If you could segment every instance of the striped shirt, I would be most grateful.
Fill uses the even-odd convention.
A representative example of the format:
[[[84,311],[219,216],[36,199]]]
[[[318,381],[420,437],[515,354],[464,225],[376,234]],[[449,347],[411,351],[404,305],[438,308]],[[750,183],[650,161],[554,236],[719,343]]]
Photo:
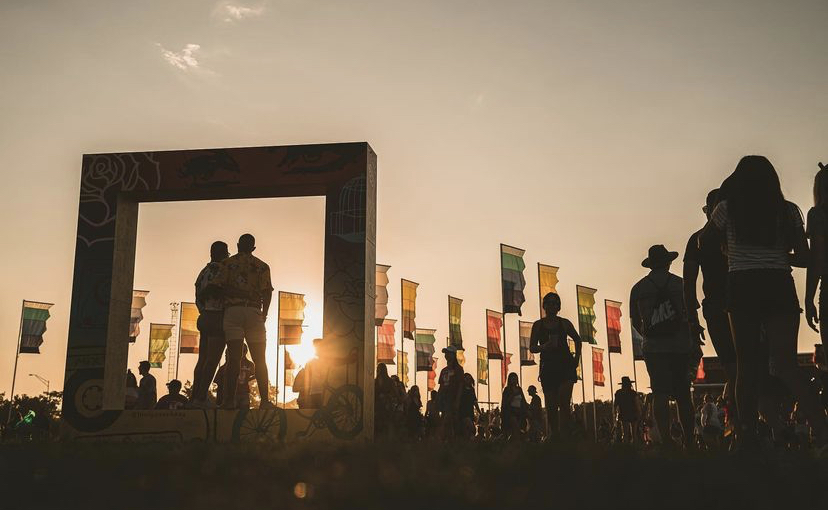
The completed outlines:
[[[776,242],[774,246],[766,246],[752,245],[737,241],[734,224],[728,213],[727,201],[722,201],[713,212],[710,221],[721,230],[726,231],[727,243],[728,268],[729,272],[757,269],[770,269],[791,270],[789,258],[789,249],[785,244],[781,227],[776,237]],[[800,228],[804,225],[801,215],[797,206],[791,202],[786,202],[789,214],[786,220],[793,222],[792,228]]]

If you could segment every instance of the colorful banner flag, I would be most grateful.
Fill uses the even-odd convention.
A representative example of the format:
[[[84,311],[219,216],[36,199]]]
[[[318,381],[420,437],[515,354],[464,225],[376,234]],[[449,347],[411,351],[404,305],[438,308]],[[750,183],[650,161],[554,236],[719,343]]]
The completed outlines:
[[[621,309],[622,303],[610,300],[605,300],[605,312],[607,328],[608,353],[621,353],[621,318],[622,314]]]
[[[643,337],[637,331],[633,326],[631,329],[632,343],[633,357],[634,361],[644,361],[643,346]]]
[[[593,385],[603,387],[605,384],[603,361],[603,349],[594,347],[592,347],[592,355],[593,365],[592,369],[593,375]]]
[[[161,368],[163,363],[166,359],[166,352],[169,347],[171,337],[172,337],[174,324],[162,324],[150,323],[148,360],[152,368]]]
[[[703,383],[706,377],[706,374],[704,368],[704,364],[703,359],[702,357],[699,361],[699,365],[696,372],[695,383]]]
[[[488,359],[503,359],[503,354],[500,347],[501,337],[501,331],[503,323],[503,315],[502,313],[486,309],[487,331],[487,339]]]
[[[461,327],[461,310],[462,300],[448,295],[449,325],[449,345],[453,345],[459,350],[463,350]]]
[[[539,297],[541,305],[540,309],[541,317],[545,317],[545,312],[542,305],[544,296],[550,292],[557,293],[556,286],[559,281],[557,275],[559,268],[554,266],[546,265],[539,263],[538,264]]]
[[[477,382],[480,384],[488,385],[488,370],[489,368],[487,352],[488,352],[486,348],[481,346],[477,346]]]
[[[594,325],[596,321],[596,314],[594,309],[595,301],[594,295],[597,291],[597,289],[581,286],[576,286],[578,308],[579,330],[579,334],[583,342],[595,345],[598,343],[595,335],[597,331]]]
[[[505,388],[507,382],[509,371],[509,366],[511,362],[511,358],[512,354],[510,353],[504,353],[504,357],[501,363],[501,379],[502,387]]]
[[[523,257],[525,250],[502,244],[501,245],[501,273],[503,313],[516,313],[521,316],[521,306],[525,302],[524,289],[526,284],[523,272],[525,268]]]
[[[198,354],[199,348],[200,333],[197,326],[197,322],[200,314],[196,304],[191,302],[182,302],[180,310],[180,336],[179,341],[181,354]]]
[[[402,305],[402,318],[403,338],[414,339],[414,333],[416,329],[416,301],[417,289],[419,284],[402,278],[401,283]]]
[[[576,367],[576,372],[577,380],[583,380],[582,369],[582,363],[578,363]],[[568,345],[570,352],[574,356],[576,351],[575,347],[575,343],[572,339],[568,339]]]
[[[428,373],[427,384],[427,390],[430,391],[434,390],[436,386],[435,382],[436,380],[436,372],[437,360],[436,358],[432,358],[431,368]]]
[[[533,323],[526,321],[519,321],[519,336],[520,358],[520,366],[531,366],[536,365],[534,358],[534,354],[530,352],[530,340]]]
[[[137,290],[133,290],[133,294],[132,299],[130,315],[129,343],[134,343],[140,334],[140,322],[142,321],[143,317],[142,309],[147,305],[146,298],[150,291]]]
[[[385,364],[395,364],[395,319],[384,319],[382,324],[378,329],[377,356],[377,362]]]
[[[403,384],[407,387],[409,382],[409,374],[408,357],[408,353],[397,349],[397,374]]]
[[[458,363],[461,367],[464,367],[465,361],[465,355],[463,350],[460,350],[456,352],[456,356]]]
[[[304,312],[306,305],[303,294],[279,291],[278,325],[279,329],[278,345],[300,345],[303,331]]]
[[[383,320],[388,316],[388,303],[389,297],[387,287],[389,283],[389,279],[387,273],[391,266],[376,264],[376,271],[375,296],[375,324],[380,327],[383,323]]]
[[[49,310],[54,304],[29,301],[24,300],[21,311],[22,317],[20,336],[19,353],[40,354],[39,348],[43,342],[43,335],[47,328],[46,323],[50,316]]]
[[[435,334],[436,330],[432,329],[416,329],[415,332],[416,371],[430,371],[432,363],[432,357],[435,351],[434,345],[436,341]]]

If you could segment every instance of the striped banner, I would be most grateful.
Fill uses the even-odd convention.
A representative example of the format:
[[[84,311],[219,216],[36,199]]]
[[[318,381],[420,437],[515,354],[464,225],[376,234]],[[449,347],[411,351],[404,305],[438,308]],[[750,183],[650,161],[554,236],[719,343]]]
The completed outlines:
[[[456,298],[449,295],[448,297],[449,323],[449,345],[453,345],[459,350],[463,350],[463,343],[461,329],[461,315],[462,299]]]
[[[488,370],[489,368],[487,350],[486,348],[481,346],[477,346],[477,382],[480,384],[488,385]]]
[[[507,382],[509,371],[509,366],[511,362],[511,358],[512,354],[510,353],[504,353],[504,357],[501,363],[501,379],[502,387],[505,388]]]
[[[526,321],[519,321],[519,336],[520,358],[520,366],[532,366],[536,365],[534,354],[530,352],[530,342],[533,323]]]
[[[502,313],[486,309],[487,333],[487,341],[488,359],[503,359],[503,354],[500,347],[501,339],[501,333],[503,322],[503,315]]]
[[[417,289],[419,284],[402,278],[401,282],[402,304],[402,318],[403,338],[408,338],[414,340],[414,333],[416,329],[416,305]]]
[[[395,325],[397,321],[394,319],[384,319],[382,324],[378,329],[377,356],[377,362],[385,364],[395,364]]]
[[[557,293],[556,286],[559,281],[557,275],[559,268],[555,266],[546,265],[538,263],[539,299],[541,304],[540,309],[541,317],[545,317],[545,312],[542,305],[544,296],[550,292]]]
[[[603,349],[592,346],[592,356],[593,364],[592,368],[593,374],[593,382],[594,386],[599,386],[603,387],[605,384],[603,361]]]
[[[197,322],[200,314],[196,304],[191,302],[181,302],[180,337],[179,341],[181,354],[198,354],[199,348],[200,333],[197,326]]]
[[[375,298],[375,324],[378,326],[382,326],[384,320],[388,314],[388,303],[389,297],[387,287],[389,283],[389,279],[387,273],[391,266],[379,264],[376,264],[376,271]]]
[[[20,336],[19,353],[24,354],[41,354],[39,349],[43,342],[43,335],[47,328],[46,324],[51,315],[49,311],[53,304],[24,300],[21,313],[22,317],[21,329]]]
[[[622,303],[617,301],[605,300],[605,311],[607,330],[608,353],[622,353],[621,342],[621,318],[622,314],[621,309]]]
[[[521,309],[522,305],[525,301],[524,290],[526,284],[523,272],[525,268],[523,257],[525,250],[502,244],[500,245],[501,259],[502,306],[503,313],[516,313],[521,316]]]
[[[174,327],[172,324],[162,324],[150,323],[148,360],[152,368],[161,368],[163,363],[166,359],[166,351],[168,350]]]
[[[436,341],[435,335],[436,329],[415,329],[415,335],[416,371],[427,371],[431,370],[432,362],[432,357],[435,351],[434,345]]]
[[[278,323],[279,332],[278,341],[278,345],[300,345],[303,331],[304,312],[306,305],[304,298],[304,294],[293,293],[280,291],[279,296]]]
[[[583,342],[595,345],[597,344],[596,335],[597,331],[594,325],[596,321],[596,314],[594,309],[595,301],[594,295],[598,290],[588,287],[576,285],[578,309],[579,329],[579,334]]]
[[[407,387],[409,382],[409,374],[408,357],[408,353],[397,349],[397,374],[403,384]]]
[[[140,323],[143,318],[142,310],[147,304],[146,298],[150,291],[138,290],[133,290],[132,300],[130,314],[129,342],[134,343],[140,334]]]

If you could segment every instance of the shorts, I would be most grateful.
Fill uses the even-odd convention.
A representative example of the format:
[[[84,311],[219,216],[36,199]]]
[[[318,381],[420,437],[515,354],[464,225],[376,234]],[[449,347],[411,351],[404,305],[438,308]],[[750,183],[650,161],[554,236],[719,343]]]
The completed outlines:
[[[703,312],[707,328],[708,335],[719,358],[722,363],[734,363],[736,360],[736,353],[727,312],[723,310],[712,310],[705,308]]]
[[[260,310],[254,307],[232,306],[224,310],[223,327],[224,333],[227,341],[231,341],[244,339],[249,344],[265,343],[266,339],[266,334],[265,325]]]
[[[539,380],[543,391],[545,395],[557,394],[562,383],[566,382],[573,384],[578,381],[577,369],[574,358],[568,353],[561,355],[542,357],[539,372]]]
[[[197,321],[197,328],[200,334],[200,351],[206,348],[206,341],[209,336],[211,338],[220,337],[223,342],[224,334],[224,328],[223,321],[224,311],[215,311],[207,310],[199,314]]]
[[[801,312],[800,306],[791,272],[783,269],[754,269],[750,270],[732,271],[728,273],[727,292],[727,311],[731,313],[749,313],[764,316]]]
[[[654,353],[644,352],[645,363],[650,379],[650,385],[653,393],[662,393],[674,397],[689,391],[690,387],[690,369],[689,365],[690,357],[689,353]]]

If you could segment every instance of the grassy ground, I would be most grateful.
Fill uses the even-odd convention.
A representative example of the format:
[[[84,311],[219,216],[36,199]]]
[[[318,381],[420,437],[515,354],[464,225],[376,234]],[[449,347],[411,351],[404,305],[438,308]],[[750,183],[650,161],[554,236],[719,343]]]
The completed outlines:
[[[817,461],[805,454],[785,453],[743,459],[723,454],[659,454],[621,449],[602,450],[590,444],[560,446],[492,444],[449,445],[422,443],[418,444],[298,445],[286,447],[261,445],[157,444],[33,444],[0,446],[0,507],[11,510],[24,508],[195,509],[371,509],[412,508],[425,509],[470,508],[691,508],[695,510],[750,508],[827,508],[828,460]]]

